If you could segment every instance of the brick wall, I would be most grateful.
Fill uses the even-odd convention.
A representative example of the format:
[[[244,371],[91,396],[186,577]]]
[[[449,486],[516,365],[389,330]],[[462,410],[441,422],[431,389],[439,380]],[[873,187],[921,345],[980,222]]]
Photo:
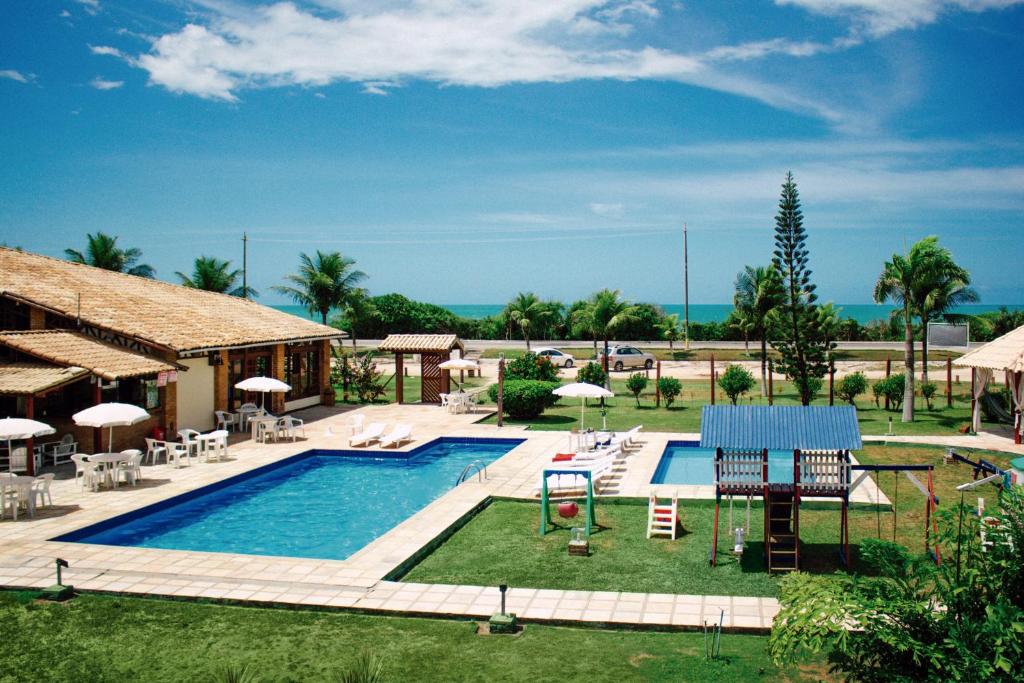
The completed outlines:
[[[285,358],[286,348],[284,344],[277,344],[272,346],[271,361],[271,376],[285,382]],[[271,406],[270,410],[273,414],[284,412],[285,394],[278,392],[268,394],[268,399]]]
[[[215,410],[224,411],[228,411],[229,376],[228,359],[228,355],[226,351],[221,353],[224,361],[221,365],[214,366],[215,370],[214,397]]]

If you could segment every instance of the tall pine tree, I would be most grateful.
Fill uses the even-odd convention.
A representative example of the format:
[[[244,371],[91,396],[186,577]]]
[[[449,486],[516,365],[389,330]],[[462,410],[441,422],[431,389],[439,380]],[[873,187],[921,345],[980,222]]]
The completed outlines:
[[[821,337],[818,326],[815,286],[810,280],[812,273],[808,266],[808,250],[805,245],[806,232],[803,226],[798,190],[791,172],[788,172],[782,188],[776,221],[773,266],[778,270],[783,282],[783,299],[775,314],[775,339],[772,344],[780,356],[777,368],[794,383],[803,404],[808,406],[821,387],[822,381],[828,370],[828,357],[832,346]]]

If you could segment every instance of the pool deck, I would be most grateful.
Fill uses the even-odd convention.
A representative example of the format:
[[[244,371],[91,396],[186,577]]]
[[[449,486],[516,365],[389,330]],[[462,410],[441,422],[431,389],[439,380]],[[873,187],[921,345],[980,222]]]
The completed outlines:
[[[498,591],[493,587],[399,583],[388,579],[461,520],[468,519],[489,497],[534,498],[541,468],[567,442],[568,434],[475,424],[483,415],[450,415],[433,406],[390,405],[361,408],[368,421],[413,423],[416,441],[398,450],[407,451],[440,436],[524,438],[524,442],[488,467],[486,480],[469,479],[343,561],[96,545],[46,540],[311,449],[347,449],[347,439],[327,432],[328,425],[342,434],[351,414],[319,409],[306,410],[307,439],[266,445],[244,441],[231,447],[228,461],[196,464],[179,469],[166,465],[144,466],[141,485],[97,492],[82,491],[72,479],[55,480],[52,489],[55,506],[40,509],[35,519],[0,520],[0,587],[39,588],[54,583],[54,557],[69,561],[64,580],[80,590],[185,598],[201,598],[259,604],[305,605],[386,613],[469,618],[485,617],[498,610]],[[780,605],[772,598],[548,590],[515,587],[509,593],[509,609],[528,621],[664,628],[696,628],[725,610],[725,628],[763,632],[769,628]],[[666,443],[695,435],[643,433],[638,444],[618,461],[611,481],[598,492],[602,495],[646,498],[651,488],[650,481]],[[870,481],[853,495],[854,502],[889,502]],[[681,498],[714,498],[711,486],[678,486]]]

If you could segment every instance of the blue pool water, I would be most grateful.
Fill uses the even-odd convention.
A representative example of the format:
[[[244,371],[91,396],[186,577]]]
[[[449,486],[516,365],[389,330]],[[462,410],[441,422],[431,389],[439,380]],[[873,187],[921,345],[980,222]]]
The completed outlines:
[[[655,484],[675,484],[714,485],[714,450],[701,448],[697,441],[669,441],[663,453],[651,482]],[[769,481],[780,483],[793,481],[793,451],[769,451]]]
[[[110,545],[328,559],[346,558],[450,490],[466,465],[478,459],[490,464],[523,441],[518,439],[470,439],[440,438],[407,453],[368,456],[365,451],[310,451],[54,539]]]

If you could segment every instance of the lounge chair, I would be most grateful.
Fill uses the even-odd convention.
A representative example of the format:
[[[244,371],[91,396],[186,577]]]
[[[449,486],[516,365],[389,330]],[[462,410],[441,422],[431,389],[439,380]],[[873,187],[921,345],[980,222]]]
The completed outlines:
[[[623,432],[613,432],[611,443],[618,443],[624,446],[630,446],[634,444],[642,428],[642,425],[638,425],[627,431]]]
[[[399,447],[401,443],[412,439],[412,427],[408,424],[397,424],[390,433],[380,438],[379,446],[383,447],[392,446]]]
[[[587,477],[580,474],[553,474],[548,476],[548,493],[562,493],[585,490]],[[569,469],[590,472],[595,491],[599,488],[604,478],[611,474],[616,460],[616,455],[607,455],[601,459],[582,466],[571,466],[564,469]],[[542,479],[533,491],[539,495],[543,485]],[[558,466],[551,466],[544,469],[563,469]]]
[[[377,422],[369,424],[363,431],[350,437],[349,442],[350,447],[360,445],[365,446],[380,439],[384,432],[386,427],[386,423]]]

